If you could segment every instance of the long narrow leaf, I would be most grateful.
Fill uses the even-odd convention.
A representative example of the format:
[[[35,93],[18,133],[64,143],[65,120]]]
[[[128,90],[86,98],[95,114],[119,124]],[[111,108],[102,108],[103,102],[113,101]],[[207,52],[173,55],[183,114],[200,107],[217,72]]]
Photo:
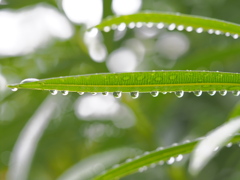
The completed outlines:
[[[103,22],[95,27],[101,30],[108,31],[112,29],[116,29],[121,30],[128,26],[129,28],[140,27],[145,23],[150,27],[154,25],[151,23],[156,23],[157,28],[162,28],[167,25],[170,31],[171,30],[175,29],[182,30],[185,28],[188,31],[192,31],[194,28],[199,34],[203,31],[208,31],[209,33],[213,33],[218,34],[225,33],[226,36],[234,35],[234,38],[237,38],[240,33],[240,25],[229,22],[216,19],[198,16],[188,15],[177,13],[154,12],[144,12],[136,14],[114,17],[106,18]]]
[[[200,140],[196,140],[194,141],[178,145],[172,146],[168,148],[162,150],[158,150],[151,152],[147,153],[147,154],[135,159],[127,160],[127,162],[122,164],[115,168],[110,169],[110,170],[103,174],[96,177],[95,180],[120,179],[119,178],[126,176],[135,172],[139,171],[141,172],[145,170],[150,166],[155,167],[158,163],[162,164],[163,161],[167,161],[168,160],[172,161],[171,163],[175,162],[175,157],[180,157],[184,154],[186,154],[191,153],[196,145]],[[231,142],[232,143],[236,143],[240,141],[240,135],[236,135],[232,137]]]
[[[28,79],[24,80],[19,84],[7,85],[14,90],[21,89],[48,90],[53,90],[61,91],[66,95],[68,91],[73,92],[88,92],[92,93],[99,92],[118,92],[119,94],[122,92],[132,92],[131,95],[137,97],[138,92],[142,93],[149,92],[154,96],[159,92],[175,92],[177,96],[181,97],[184,91],[187,92],[194,92],[197,96],[201,95],[202,90],[203,91],[213,92],[220,91],[224,96],[227,91],[232,91],[235,95],[239,95],[240,85],[240,74],[238,73],[215,72],[207,71],[155,71],[151,72],[140,72],[118,73],[94,74],[63,77],[44,79],[40,80],[32,79]]]

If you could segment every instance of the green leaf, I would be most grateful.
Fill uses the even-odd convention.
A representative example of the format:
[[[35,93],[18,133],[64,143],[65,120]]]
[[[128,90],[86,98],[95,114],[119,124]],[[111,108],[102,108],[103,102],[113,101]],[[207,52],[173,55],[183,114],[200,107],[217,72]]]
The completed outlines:
[[[131,28],[143,26],[143,23],[151,23],[146,25],[152,27],[152,23],[156,23],[157,27],[162,29],[163,25],[171,25],[168,29],[172,30],[176,28],[182,31],[184,27],[188,31],[192,31],[194,28],[199,34],[203,31],[209,31],[209,33],[214,33],[218,34],[225,33],[227,37],[231,35],[230,34],[234,35],[234,38],[237,38],[240,33],[240,25],[233,23],[216,19],[198,16],[188,15],[177,13],[150,12],[143,12],[138,14],[126,15],[117,17],[113,17],[107,18],[101,23],[95,27],[101,30],[108,31],[112,29],[118,29],[120,30],[127,26]]]
[[[198,144],[193,153],[193,158],[191,159],[190,168],[189,166],[190,171],[193,175],[197,175],[202,169],[211,159],[217,152],[217,150],[221,149],[231,137],[232,134],[234,134],[239,131],[240,127],[240,116],[237,117],[232,119],[228,122],[222,125],[211,132]]]
[[[139,72],[117,73],[109,73],[82,75],[43,79],[41,80],[33,79],[28,79],[24,80],[19,84],[7,85],[14,90],[21,89],[48,90],[52,90],[62,91],[65,96],[69,92],[88,92],[92,93],[99,92],[113,92],[114,97],[120,97],[122,92],[131,92],[131,96],[134,98],[138,98],[138,92],[144,93],[151,92],[154,97],[158,95],[158,92],[174,92],[178,97],[182,97],[184,91],[189,92],[194,92],[196,96],[200,96],[203,91],[207,91],[210,93],[218,91],[223,95],[225,95],[227,91],[232,91],[235,95],[239,95],[240,85],[240,74],[238,73],[215,72],[207,71],[154,71],[150,72]]]
[[[171,160],[172,157],[172,162],[176,161],[174,157],[182,157],[183,154],[191,153],[196,145],[200,140],[195,140],[195,141],[184,143],[185,144],[175,145],[170,147],[162,150],[158,150],[150,152],[140,157],[135,158],[130,160],[127,160],[127,162],[120,165],[116,168],[113,168],[109,170],[104,174],[100,175],[95,178],[95,180],[116,179],[126,176],[135,172],[139,171],[141,172],[145,170],[150,166],[154,167],[158,164],[155,163],[160,163],[161,165],[163,160],[164,161]],[[236,143],[240,141],[240,135],[236,135],[232,137],[231,142],[232,143]],[[181,158],[178,159],[181,160]]]

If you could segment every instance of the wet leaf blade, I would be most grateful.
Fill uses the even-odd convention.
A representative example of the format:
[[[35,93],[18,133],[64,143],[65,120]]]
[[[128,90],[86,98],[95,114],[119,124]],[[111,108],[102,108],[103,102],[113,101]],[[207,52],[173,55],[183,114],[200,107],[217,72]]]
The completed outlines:
[[[132,22],[135,23],[139,22],[146,23],[152,22],[153,23],[163,23],[170,24],[174,23],[176,26],[181,25],[185,27],[199,28],[203,28],[204,31],[207,31],[211,29],[216,31],[217,30],[223,32],[223,33],[240,34],[240,25],[233,23],[221,20],[210,18],[198,16],[182,14],[178,13],[155,12],[141,12],[143,13],[138,13],[136,14],[113,17],[107,18],[100,23],[99,25],[95,26],[97,28],[103,31],[104,27],[110,27],[124,23],[127,25]]]
[[[240,74],[238,73],[215,72],[211,71],[156,71],[152,72],[139,72],[117,73],[108,73],[72,76],[44,79],[38,81],[21,84],[8,85],[8,87],[13,88],[23,89],[46,90],[71,91],[69,92],[114,92],[118,91],[125,92],[130,92],[137,91],[141,93],[155,91],[166,92],[187,91],[185,92],[198,91],[213,91],[211,90],[220,91],[224,90],[231,91],[236,91],[240,90]]]
[[[133,159],[131,162],[127,162],[122,164],[116,168],[108,170],[105,174],[95,177],[95,180],[112,179],[117,179],[131,174],[136,172],[141,168],[145,166],[148,166],[154,163],[158,163],[160,161],[165,161],[171,158],[171,157],[175,157],[179,155],[180,154],[186,154],[191,153],[196,145],[200,140],[196,140],[191,142],[170,147],[162,150],[150,152],[150,153],[141,157],[137,159]],[[232,143],[236,143],[240,141],[240,135],[235,135],[231,140]]]

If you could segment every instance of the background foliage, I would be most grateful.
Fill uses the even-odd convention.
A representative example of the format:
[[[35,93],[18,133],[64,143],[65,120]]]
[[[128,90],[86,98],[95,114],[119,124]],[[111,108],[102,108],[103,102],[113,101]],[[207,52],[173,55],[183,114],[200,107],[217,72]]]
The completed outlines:
[[[218,94],[212,97],[205,93],[201,97],[197,97],[192,94],[185,93],[183,98],[176,98],[174,94],[160,95],[154,98],[147,94],[141,94],[138,99],[133,99],[127,94],[120,99],[115,99],[108,97],[87,95],[80,96],[76,93],[71,93],[65,97],[60,94],[52,99],[49,93],[44,91],[33,91],[23,90],[13,93],[5,87],[7,83],[15,83],[29,77],[43,78],[114,71],[117,66],[130,71],[173,69],[192,70],[201,69],[231,72],[239,72],[239,40],[205,33],[193,33],[151,29],[138,29],[128,30],[122,34],[111,32],[101,34],[98,40],[101,45],[96,45],[97,51],[104,46],[107,50],[107,54],[104,58],[99,60],[88,53],[90,46],[86,41],[84,33],[86,27],[82,24],[73,23],[68,19],[73,34],[60,40],[53,35],[40,46],[35,47],[31,52],[20,54],[6,54],[1,48],[0,71],[0,178],[4,180],[9,169],[9,161],[15,145],[27,122],[33,118],[46,98],[57,103],[46,129],[42,129],[43,133],[37,146],[27,179],[56,179],[77,163],[96,154],[118,148],[126,147],[135,149],[132,157],[140,152],[153,150],[160,146],[168,146],[174,143],[203,136],[227,120],[239,98],[229,94],[223,97]],[[185,156],[183,161],[168,165],[159,166],[144,172],[128,176],[122,179],[211,179],[229,179],[234,180],[239,178],[239,147],[235,146],[231,148],[223,149],[203,170],[198,176],[194,178],[189,175],[188,168],[189,157]],[[158,10],[205,16],[240,23],[237,13],[240,2],[236,0],[228,1],[224,0],[194,1],[161,0],[142,1],[141,10]],[[14,1],[10,0],[5,4],[0,5],[0,18],[2,10],[11,9],[25,11],[32,8],[41,6],[55,9],[64,16],[66,16],[60,1],[43,1],[31,0]],[[112,66],[110,58],[120,49],[131,53],[122,58],[123,65],[119,65],[115,60]],[[103,18],[113,14],[111,7],[112,1],[103,1]],[[131,62],[132,56],[136,59],[134,66]],[[5,42],[0,39],[0,43]],[[182,51],[181,47],[186,47]]]

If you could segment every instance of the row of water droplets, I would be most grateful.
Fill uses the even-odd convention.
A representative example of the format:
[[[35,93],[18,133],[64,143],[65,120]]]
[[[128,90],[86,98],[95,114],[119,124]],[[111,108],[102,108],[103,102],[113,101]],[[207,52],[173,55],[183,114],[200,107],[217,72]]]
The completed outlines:
[[[19,83],[22,84],[26,83],[39,81],[38,79],[32,78],[27,78],[29,79],[24,79],[24,80]],[[132,91],[134,92],[130,92],[130,96],[134,99],[138,98],[139,96],[139,91]],[[122,92],[120,91],[116,91],[112,93],[115,98],[120,98],[122,96]],[[183,97],[184,93],[184,91],[174,91],[175,95],[179,98]],[[198,91],[193,91],[193,94],[198,97],[202,95],[202,91],[200,90],[196,90]],[[156,97],[158,96],[160,92],[159,91],[153,91],[149,93],[154,97]],[[238,96],[240,95],[240,91],[236,90],[234,91],[232,91],[232,93],[234,96]],[[225,96],[227,94],[227,90],[223,90],[218,92],[220,93],[219,94],[223,96]],[[215,95],[217,91],[213,90],[214,91],[208,91],[207,93],[211,96]],[[53,95],[55,95],[59,92],[56,90],[50,90],[50,93]],[[62,95],[68,95],[69,91],[68,91],[64,90],[66,91],[61,91]],[[102,92],[102,95],[106,96],[110,93],[108,92]],[[83,92],[78,92],[79,95],[83,95],[85,93]],[[12,88],[12,91],[16,91],[19,89],[15,88]],[[98,93],[96,92],[92,92],[92,95],[96,95]],[[167,92],[161,92],[163,94],[167,94]]]
[[[159,165],[161,166],[165,164],[168,165],[172,165],[173,163],[182,161],[184,159],[184,155],[182,154],[178,154],[180,155],[170,157],[170,158],[164,161],[165,160],[161,160],[157,162],[151,163],[150,165],[146,165],[139,168],[138,171],[140,173],[145,171],[149,169],[150,168],[154,168]],[[158,147],[155,151],[149,152],[147,151],[145,152],[141,155],[135,156],[137,157],[127,159],[124,163],[122,163],[124,164],[129,163],[133,161],[141,158],[157,151],[161,151],[167,148],[162,147]],[[230,142],[226,144],[225,147],[229,148],[233,146],[233,144],[234,143]],[[115,164],[111,169],[113,169],[117,168],[122,165],[122,164]],[[184,141],[182,145],[185,144],[191,143],[191,141],[187,140],[185,141]],[[178,146],[180,144],[176,143],[173,143],[170,147]],[[219,147],[217,147],[213,150],[216,151],[220,150],[219,149]],[[196,140],[203,140],[204,138],[204,137],[203,138],[199,138]],[[106,172],[106,171],[102,173],[103,174],[107,173]],[[240,143],[238,145],[240,148]]]
[[[196,28],[191,27],[193,26],[176,25],[175,23],[167,24],[166,24],[162,22],[157,23],[151,22],[146,23],[144,22],[131,22],[127,24],[123,22],[118,25],[114,24],[113,24],[110,26],[105,26],[103,29],[104,32],[110,32],[111,30],[115,30],[122,31],[126,30],[126,28],[132,29],[137,28],[147,27],[149,28],[156,27],[157,29],[161,29],[166,28],[170,31],[176,30],[181,31],[185,30],[188,32],[196,31],[196,33],[200,33],[204,32],[204,29],[202,27]],[[220,35],[224,35],[227,37],[233,37],[234,39],[238,39],[240,35],[236,34],[232,34],[229,32],[227,32],[225,33],[219,30],[210,29],[206,31],[210,34]],[[92,28],[91,32],[92,31],[96,31],[96,28]]]

